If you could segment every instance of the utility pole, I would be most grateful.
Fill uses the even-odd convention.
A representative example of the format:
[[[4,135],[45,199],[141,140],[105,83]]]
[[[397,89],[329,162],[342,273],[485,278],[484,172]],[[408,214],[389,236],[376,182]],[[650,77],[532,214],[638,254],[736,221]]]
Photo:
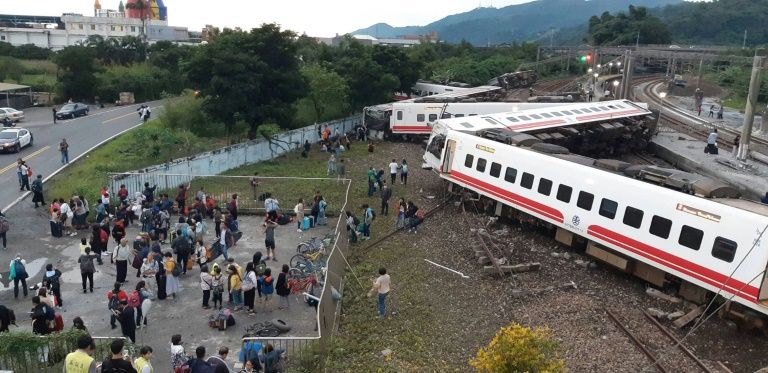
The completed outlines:
[[[537,54],[535,68],[535,70],[538,74],[538,68],[540,57],[541,52],[541,48],[540,45],[537,49]]]
[[[640,31],[637,32],[636,43],[636,50],[639,49],[639,43],[640,35]]]
[[[699,88],[700,88],[700,83],[702,78],[703,70],[702,72],[703,64],[703,59],[700,59],[700,61],[698,71],[697,82],[696,87]]]
[[[627,51],[625,55],[625,60],[623,64],[624,72],[624,80],[621,86],[622,90],[621,99],[629,99],[632,91],[632,86],[634,65],[632,56],[631,51]]]
[[[746,162],[749,152],[749,144],[751,140],[755,109],[757,102],[757,97],[759,93],[760,77],[762,71],[764,67],[765,57],[761,56],[755,56],[753,60],[753,65],[747,100],[742,128],[741,138],[737,155],[737,159],[742,162]]]
[[[743,38],[742,49],[745,49],[746,47],[747,33],[747,29],[745,29]]]

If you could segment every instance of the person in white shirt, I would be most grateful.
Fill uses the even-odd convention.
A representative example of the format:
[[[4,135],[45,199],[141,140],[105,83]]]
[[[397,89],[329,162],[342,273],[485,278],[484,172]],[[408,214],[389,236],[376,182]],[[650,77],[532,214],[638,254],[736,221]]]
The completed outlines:
[[[391,181],[391,183],[393,186],[396,180],[396,179],[399,166],[395,159],[392,159],[391,163],[389,165]]]
[[[72,209],[69,204],[62,199],[60,199],[60,212],[62,217],[62,221],[64,228],[65,234],[69,234],[71,236],[77,235],[77,233],[73,231],[72,226],[72,220],[74,216],[74,213]]]
[[[391,286],[390,277],[387,273],[385,268],[381,267],[379,270],[379,277],[374,280],[372,289],[369,291],[368,296],[372,296],[374,293],[378,293],[378,313],[379,317],[384,317],[386,314],[385,305],[385,301],[386,297],[390,291]]]

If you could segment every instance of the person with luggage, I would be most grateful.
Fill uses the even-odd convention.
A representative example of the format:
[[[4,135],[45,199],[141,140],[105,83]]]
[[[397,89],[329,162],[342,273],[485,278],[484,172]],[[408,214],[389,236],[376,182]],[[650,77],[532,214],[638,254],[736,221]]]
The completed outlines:
[[[114,339],[110,345],[110,351],[112,355],[104,360],[101,366],[101,373],[137,373],[132,364],[123,354],[123,350],[125,342],[123,339]]]
[[[10,270],[9,279],[13,280],[14,288],[14,298],[18,300],[19,290],[19,283],[21,283],[21,287],[23,291],[23,296],[26,297],[28,296],[28,289],[27,285],[26,280],[29,277],[25,267],[26,261],[22,259],[21,254],[17,254],[15,258],[10,262]]]
[[[42,175],[38,174],[36,178],[31,185],[31,190],[33,194],[32,202],[34,203],[34,207],[36,208],[40,205],[44,206],[46,204],[44,200]]]
[[[718,134],[716,127],[708,136],[707,140],[707,144],[705,149],[705,153],[716,155],[718,154],[717,142]]]
[[[304,206],[303,199],[299,198],[297,205],[295,206],[294,211],[296,213],[297,229],[298,227],[297,232],[301,233],[302,232],[303,232],[302,228],[304,223]]]
[[[93,278],[95,271],[95,267],[93,261],[98,256],[91,253],[91,247],[85,247],[84,252],[79,258],[78,261],[80,269],[82,282],[83,294],[87,293],[86,288],[86,282],[88,281],[90,284],[90,292],[93,293]]]
[[[59,308],[63,308],[63,301],[61,295],[61,281],[60,281],[62,274],[60,270],[54,268],[52,264],[46,264],[46,270],[43,275],[42,284],[43,286],[51,291],[55,297],[56,302],[55,306]]]
[[[125,291],[121,290],[121,283],[115,282],[113,289],[109,291],[106,295],[108,302],[107,306],[110,311],[110,325],[112,329],[117,328],[116,323],[117,317],[115,311],[119,309],[120,302],[124,300],[127,301],[127,295]]]

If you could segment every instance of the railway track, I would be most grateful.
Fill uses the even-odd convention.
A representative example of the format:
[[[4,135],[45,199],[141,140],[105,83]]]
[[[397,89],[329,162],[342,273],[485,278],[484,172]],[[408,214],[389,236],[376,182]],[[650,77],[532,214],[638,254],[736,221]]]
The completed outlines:
[[[712,128],[718,128],[718,144],[728,151],[730,150],[735,137],[741,134],[741,130],[736,130],[725,125],[721,122],[712,122],[688,117],[686,111],[664,103],[654,92],[654,88],[664,83],[662,77],[639,82],[635,85],[646,83],[642,90],[642,96],[636,98],[647,102],[660,111],[660,117],[659,124],[667,126],[698,139],[706,140]],[[768,153],[768,140],[753,135],[750,146],[751,150],[764,154]],[[682,120],[680,117],[687,118]]]
[[[575,89],[577,78],[569,77],[571,78],[553,79],[540,81],[533,85],[534,91],[541,92],[552,93],[565,91],[567,89],[572,87]]]
[[[714,370],[697,357],[691,350],[683,345],[676,337],[651,315],[642,310],[644,319],[630,318],[623,320],[604,306],[603,308],[607,316],[648,359],[648,364],[643,367],[633,367],[635,371],[649,372],[651,368],[662,373],[673,372],[693,372],[697,371],[709,373],[725,371],[721,368]]]

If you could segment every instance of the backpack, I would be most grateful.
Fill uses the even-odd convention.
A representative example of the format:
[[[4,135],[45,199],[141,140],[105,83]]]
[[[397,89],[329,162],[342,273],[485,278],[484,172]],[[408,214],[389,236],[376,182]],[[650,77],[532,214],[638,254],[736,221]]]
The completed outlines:
[[[109,310],[113,310],[117,309],[120,303],[118,298],[118,294],[113,293],[113,294],[108,303],[108,308]]]
[[[10,226],[9,222],[6,217],[2,216],[0,216],[0,234],[5,233],[9,230],[9,226]]]
[[[216,279],[218,283],[217,284],[212,286],[211,288],[212,292],[214,295],[218,295],[222,294],[224,290],[223,285],[221,282],[221,275],[217,275],[219,276],[213,278]]]
[[[28,278],[28,274],[27,273],[24,264],[20,261],[22,260],[15,260],[14,262],[14,266],[15,274],[14,278],[20,279],[24,279]]]
[[[145,224],[149,223],[152,218],[151,211],[150,209],[144,209],[141,214],[141,215],[140,219],[141,223]]]
[[[355,215],[351,216],[353,217],[353,222],[355,226],[358,226],[360,223],[359,217],[358,219]]]
[[[141,306],[141,297],[138,291],[134,290],[128,297],[128,301],[127,301],[129,306],[136,308]]]
[[[264,273],[267,267],[267,265],[264,261],[260,261],[255,267],[254,270],[257,276],[262,276]]]
[[[34,176],[33,175],[33,172],[31,168],[32,167],[26,167],[28,168],[27,172],[27,176],[30,177]]]
[[[179,263],[175,263],[174,267],[172,270],[172,275],[175,277],[181,276],[182,270]]]
[[[54,321],[56,317],[55,310],[51,307],[46,304],[44,306],[45,310],[45,314],[46,320],[50,321]]]

